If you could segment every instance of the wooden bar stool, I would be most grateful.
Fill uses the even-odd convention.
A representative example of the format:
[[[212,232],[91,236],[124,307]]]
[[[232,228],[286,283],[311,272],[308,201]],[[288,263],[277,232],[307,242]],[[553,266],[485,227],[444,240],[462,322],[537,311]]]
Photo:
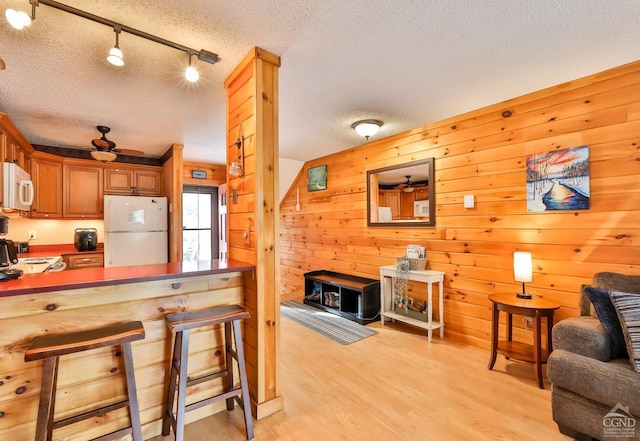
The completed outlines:
[[[185,413],[220,400],[226,400],[227,410],[233,410],[235,399],[244,411],[244,415],[247,439],[251,441],[254,437],[244,353],[239,321],[250,317],[249,313],[239,305],[228,305],[199,311],[175,313],[166,316],[168,327],[175,336],[171,368],[168,384],[166,407],[163,422],[162,435],[167,436],[173,426],[176,441],[184,441],[184,435]],[[215,325],[224,324],[225,366],[224,370],[193,379],[189,379],[187,375],[189,335],[191,329]],[[186,387],[226,376],[225,392],[215,396],[190,404],[186,406]],[[240,387],[234,387],[232,358],[236,360],[240,377]],[[232,348],[231,328],[232,324],[236,350]],[[177,385],[177,407],[175,415],[173,410],[176,391]]]
[[[44,360],[43,371],[35,441],[51,441],[53,430],[124,407],[129,407],[131,425],[123,429],[95,438],[94,441],[106,441],[118,439],[131,433],[134,441],[143,441],[142,435],[137,396],[132,355],[130,342],[144,339],[145,333],[142,323],[137,321],[97,329],[56,335],[45,335],[34,338],[30,346],[25,353],[25,362]],[[59,356],[113,345],[121,345],[124,358],[124,363],[127,395],[127,399],[103,407],[63,419],[55,421],[54,416]]]

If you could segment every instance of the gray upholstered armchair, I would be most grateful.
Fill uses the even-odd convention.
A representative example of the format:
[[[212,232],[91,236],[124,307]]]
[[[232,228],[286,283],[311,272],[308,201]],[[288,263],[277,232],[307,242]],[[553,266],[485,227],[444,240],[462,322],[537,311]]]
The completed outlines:
[[[606,294],[610,291],[618,291],[628,293],[640,293],[640,276],[630,276],[612,273],[596,273],[590,287],[583,286],[580,295],[580,316],[560,321],[553,329],[554,350],[548,359],[547,374],[552,384],[551,402],[553,417],[561,432],[580,440],[640,439],[640,374],[632,367],[625,347],[621,348],[610,335],[610,326],[598,316],[590,299],[598,288]],[[617,428],[611,427],[611,414],[629,414],[635,421],[624,422],[621,416],[614,424],[625,423],[627,427]],[[613,436],[617,429],[633,433],[631,437]]]

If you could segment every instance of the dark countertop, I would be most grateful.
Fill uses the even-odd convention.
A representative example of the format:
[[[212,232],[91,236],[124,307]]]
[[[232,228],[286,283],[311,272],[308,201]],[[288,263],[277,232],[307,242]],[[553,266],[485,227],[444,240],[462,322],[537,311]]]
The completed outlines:
[[[73,244],[43,245],[31,245],[29,253],[22,253],[18,254],[18,258],[33,258],[53,256],[72,255],[91,253],[104,253],[104,248],[103,243],[99,243],[97,249],[90,251],[77,251]]]
[[[209,261],[186,262],[103,268],[89,268],[56,272],[49,272],[33,274],[25,274],[18,279],[0,282],[0,298],[17,295],[96,287],[148,281],[206,275],[222,274],[240,271],[252,271],[256,269],[253,264],[232,260],[225,261],[213,260]],[[21,257],[31,256],[36,257],[47,255],[61,255],[52,253],[44,254],[36,252],[22,255]]]

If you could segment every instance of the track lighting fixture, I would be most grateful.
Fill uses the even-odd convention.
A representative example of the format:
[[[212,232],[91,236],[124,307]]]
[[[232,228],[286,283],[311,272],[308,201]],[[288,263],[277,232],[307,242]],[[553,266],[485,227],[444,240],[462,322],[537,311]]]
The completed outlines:
[[[192,53],[188,53],[188,66],[185,72],[185,78],[190,82],[194,82],[198,81],[199,77],[199,74],[197,70],[191,64]]]
[[[119,47],[119,36],[122,31],[181,51],[187,53],[189,57],[189,66],[185,74],[188,80],[193,82],[198,80],[199,74],[191,64],[191,58],[194,54],[200,60],[212,64],[216,63],[221,60],[218,55],[212,52],[202,49],[199,51],[179,44],[118,23],[113,21],[52,0],[28,0],[32,6],[32,15],[30,16],[24,12],[19,12],[12,9],[8,9],[5,14],[7,19],[14,28],[18,29],[22,29],[35,19],[35,8],[41,4],[99,23],[111,27],[116,34],[116,44],[111,50],[107,58],[109,62],[117,66],[124,65],[122,53]]]
[[[119,47],[119,37],[121,30],[119,26],[114,26],[114,31],[116,35],[116,42],[114,47],[110,51],[107,60],[112,64],[116,66],[123,66],[124,64],[123,56],[122,52]]]

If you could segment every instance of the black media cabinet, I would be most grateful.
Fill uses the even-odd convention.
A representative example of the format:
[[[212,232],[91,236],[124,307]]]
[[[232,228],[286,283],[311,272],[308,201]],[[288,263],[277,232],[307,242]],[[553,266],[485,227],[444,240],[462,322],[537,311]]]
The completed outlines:
[[[323,270],[305,273],[305,294],[304,303],[319,308],[362,324],[371,323],[379,318],[380,306],[380,280],[372,279]]]

